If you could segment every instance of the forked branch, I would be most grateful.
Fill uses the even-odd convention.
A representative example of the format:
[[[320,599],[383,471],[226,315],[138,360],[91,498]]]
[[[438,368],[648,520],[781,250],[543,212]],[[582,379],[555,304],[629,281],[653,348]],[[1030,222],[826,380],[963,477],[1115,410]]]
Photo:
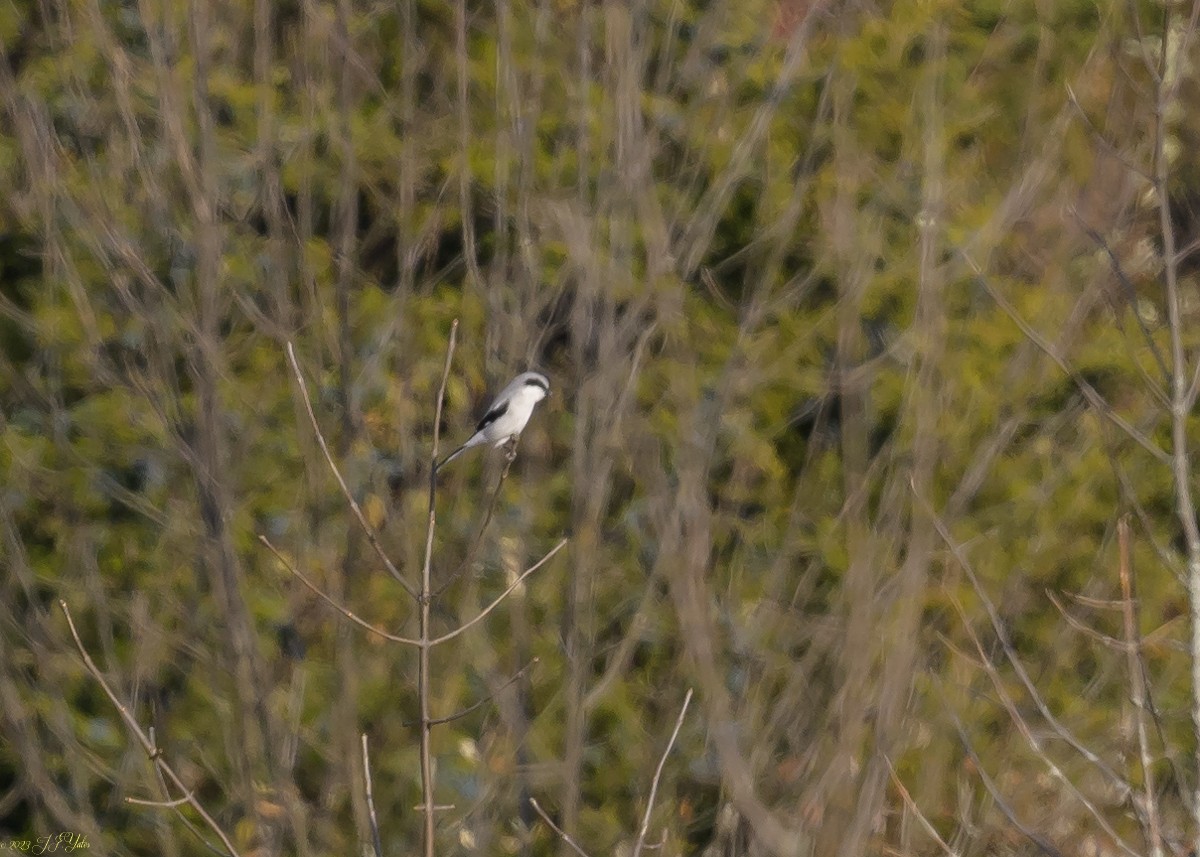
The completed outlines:
[[[180,799],[161,802],[131,801],[138,803],[177,809],[182,802],[193,808],[209,828],[221,841],[230,856],[241,857],[227,834],[186,786],[164,757],[161,750],[140,726],[127,707],[115,694],[92,659],[82,642],[65,601],[60,599],[59,604],[64,614],[74,641],[88,671],[101,687],[128,727],[138,739],[152,762],[183,795]]]

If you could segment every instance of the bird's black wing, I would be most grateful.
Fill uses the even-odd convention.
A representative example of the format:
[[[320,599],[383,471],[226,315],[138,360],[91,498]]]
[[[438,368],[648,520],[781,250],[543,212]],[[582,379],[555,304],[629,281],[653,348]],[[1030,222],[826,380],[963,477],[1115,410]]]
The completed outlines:
[[[481,431],[486,427],[494,422],[506,413],[508,409],[508,403],[506,400],[504,403],[488,411],[480,421],[476,428],[476,432]]]

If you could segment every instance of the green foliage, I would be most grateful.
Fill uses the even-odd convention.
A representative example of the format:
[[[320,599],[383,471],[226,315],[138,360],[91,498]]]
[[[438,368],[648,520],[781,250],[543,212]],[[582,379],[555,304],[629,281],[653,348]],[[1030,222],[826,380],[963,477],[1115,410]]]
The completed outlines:
[[[281,568],[259,536],[370,624],[413,637],[417,610],[362,538],[314,439],[283,352],[293,342],[322,431],[353,494],[406,579],[417,580],[423,557],[433,407],[452,321],[460,325],[441,427],[442,453],[465,437],[496,383],[529,365],[548,372],[556,393],[531,422],[478,550],[472,548],[499,473],[498,455],[478,451],[438,478],[435,634],[475,615],[564,534],[572,543],[482,623],[434,655],[433,716],[493,701],[434,731],[440,852],[473,840],[480,853],[551,853],[555,841],[524,826],[533,794],[597,854],[636,837],[654,770],[687,687],[698,696],[665,771],[653,831],[667,828],[671,851],[698,853],[722,839],[721,813],[734,797],[712,731],[733,733],[769,807],[804,836],[850,837],[855,800],[879,800],[862,818],[900,816],[883,755],[940,831],[966,817],[978,854],[1005,828],[967,768],[986,769],[1035,827],[1066,818],[1080,836],[1098,828],[1047,776],[1002,698],[1046,729],[1009,655],[1021,659],[1049,711],[1133,783],[1142,781],[1130,737],[1127,661],[1074,626],[1122,639],[1115,523],[1131,513],[1145,661],[1165,724],[1155,760],[1168,817],[1186,804],[1164,761],[1190,754],[1188,666],[1176,491],[1169,468],[1115,423],[1113,414],[1165,452],[1175,443],[1156,351],[1169,354],[1159,220],[1134,172],[1110,181],[1110,148],[1149,171],[1147,71],[1130,67],[1138,33],[1160,32],[1162,9],[1108,4],[905,0],[874,11],[843,8],[805,23],[799,63],[790,62],[785,3],[504,4],[468,9],[461,84],[456,11],[443,3],[272,5],[262,32],[250,4],[121,4],[0,5],[5,124],[0,141],[0,449],[5,726],[0,781],[19,806],[0,834],[30,837],[85,819],[112,853],[205,853],[177,824],[114,798],[154,793],[141,752],[74,656],[55,602],[67,599],[101,668],[245,850],[354,854],[364,843],[358,733],[368,732],[386,853],[415,853],[420,836],[415,655],[345,623]],[[1168,129],[1180,141],[1198,135],[1189,69]],[[889,820],[862,851],[929,851]],[[1101,234],[1132,273],[1135,307],[1080,222]],[[1083,790],[1100,791],[1086,762],[1056,746],[1050,755]],[[1182,266],[1188,359],[1197,343],[1194,268]],[[1184,164],[1169,179],[1171,199],[1185,211],[1192,175]],[[932,509],[979,579],[977,588],[929,518]],[[1123,806],[1100,809],[1122,835],[1138,836]],[[1181,217],[1180,247],[1197,237]]]

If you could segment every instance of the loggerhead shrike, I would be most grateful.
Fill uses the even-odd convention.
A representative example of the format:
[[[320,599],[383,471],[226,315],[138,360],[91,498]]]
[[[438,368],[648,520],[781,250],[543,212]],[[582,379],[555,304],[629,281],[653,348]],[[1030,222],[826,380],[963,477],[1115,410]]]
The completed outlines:
[[[501,390],[477,426],[476,432],[461,446],[436,465],[439,470],[467,449],[483,444],[491,443],[498,447],[519,435],[526,425],[536,404],[549,395],[548,379],[538,372],[525,372],[517,377]]]

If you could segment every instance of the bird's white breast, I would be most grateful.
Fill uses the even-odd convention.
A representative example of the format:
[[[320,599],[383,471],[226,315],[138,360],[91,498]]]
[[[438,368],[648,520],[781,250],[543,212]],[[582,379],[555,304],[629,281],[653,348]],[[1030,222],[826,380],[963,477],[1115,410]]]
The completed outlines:
[[[516,424],[518,432],[527,423],[536,404],[541,398],[534,388],[525,387],[515,393],[510,401],[510,405],[505,417],[511,417],[511,422]]]

